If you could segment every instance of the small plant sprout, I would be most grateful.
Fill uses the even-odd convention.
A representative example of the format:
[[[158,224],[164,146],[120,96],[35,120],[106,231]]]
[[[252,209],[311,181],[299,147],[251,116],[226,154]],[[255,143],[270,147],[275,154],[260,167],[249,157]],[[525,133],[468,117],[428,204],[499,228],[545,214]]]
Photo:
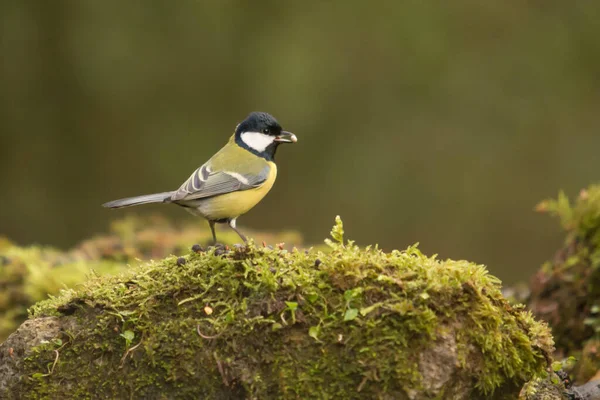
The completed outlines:
[[[344,321],[349,321],[353,320],[358,316],[359,310],[356,308],[352,307],[352,301],[361,295],[364,289],[360,287],[344,291],[344,298],[346,305],[346,310],[344,316]]]
[[[298,308],[298,303],[296,302],[291,302],[287,301],[285,302],[286,306],[286,310],[285,308],[284,311],[289,310],[291,314],[292,318],[292,323],[295,324],[296,322],[296,311]]]
[[[131,345],[135,337],[135,333],[133,331],[129,330],[125,330],[124,332],[119,335],[124,338],[126,342],[126,346],[128,349]]]
[[[318,324],[317,326],[313,326],[309,328],[309,336],[313,338],[317,341],[320,342],[319,338],[318,338],[320,331],[320,327]]]
[[[325,243],[330,247],[335,248],[339,246],[343,246],[344,240],[344,234],[343,223],[339,215],[335,219],[335,224],[331,230],[330,234],[333,240],[329,239],[325,239]]]

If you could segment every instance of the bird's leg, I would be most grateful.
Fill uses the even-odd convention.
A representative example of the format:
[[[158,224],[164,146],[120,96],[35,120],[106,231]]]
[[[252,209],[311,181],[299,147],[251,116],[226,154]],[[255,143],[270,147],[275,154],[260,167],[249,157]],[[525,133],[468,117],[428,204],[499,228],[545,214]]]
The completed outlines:
[[[244,235],[237,229],[236,224],[236,218],[233,218],[228,221],[229,226],[236,232],[245,243],[247,242],[247,239],[245,235]]]
[[[215,230],[215,222],[213,221],[208,221],[210,226],[213,238],[213,245],[216,246],[217,244],[217,240]]]

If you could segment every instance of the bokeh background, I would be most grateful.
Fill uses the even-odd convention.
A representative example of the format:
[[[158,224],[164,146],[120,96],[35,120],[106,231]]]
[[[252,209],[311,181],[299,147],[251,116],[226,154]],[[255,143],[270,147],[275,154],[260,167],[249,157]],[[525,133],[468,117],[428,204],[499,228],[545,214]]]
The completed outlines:
[[[0,93],[0,233],[21,244],[42,243],[67,248],[83,238],[106,230],[110,220],[126,214],[102,209],[99,204],[120,197],[174,189],[225,142],[238,122],[253,110],[269,111],[300,138],[298,143],[278,151],[279,179],[265,200],[239,222],[241,226],[267,230],[291,228],[301,231],[307,242],[322,242],[338,213],[344,219],[347,235],[362,244],[379,243],[384,249],[403,248],[417,241],[425,252],[484,263],[507,284],[528,277],[557,247],[561,239],[557,223],[533,212],[534,204],[563,190],[572,195],[600,176],[600,3],[592,1],[519,1],[385,2],[341,1],[303,2],[179,1],[5,0],[0,3],[2,45]],[[158,205],[130,210],[138,214],[161,212],[174,219],[192,218],[180,209]]]

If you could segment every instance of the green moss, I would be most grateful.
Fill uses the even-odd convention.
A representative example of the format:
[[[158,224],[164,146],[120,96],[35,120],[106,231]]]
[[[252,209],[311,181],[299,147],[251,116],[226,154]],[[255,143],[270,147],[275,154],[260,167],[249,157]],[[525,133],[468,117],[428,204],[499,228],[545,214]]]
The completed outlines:
[[[1,289],[0,296],[0,341],[15,330],[27,316],[27,308],[37,301],[47,298],[48,294],[55,293],[66,287],[71,287],[85,280],[90,274],[95,273],[100,275],[114,273],[126,269],[125,264],[107,260],[83,260],[67,259],[65,254],[53,249],[34,246],[26,248],[15,246],[10,246],[0,252],[0,284]]]
[[[109,235],[99,235],[83,242],[71,250],[64,252],[53,248],[37,246],[19,247],[0,237],[0,310],[0,342],[16,329],[27,316],[27,308],[66,287],[73,287],[94,275],[116,274],[129,268],[129,264],[138,264],[139,260],[160,259],[172,254],[180,254],[188,251],[194,243],[207,243],[211,239],[211,234],[206,223],[200,220],[179,226],[171,224],[163,218],[156,216],[145,218],[129,217],[113,222]],[[283,232],[275,234],[250,232],[260,240],[284,242],[301,245],[301,237],[295,232]],[[239,237],[229,229],[221,229],[219,236],[224,243],[234,243]]]
[[[519,396],[519,400],[563,400],[571,398],[567,396],[567,391],[559,379],[555,374],[550,374],[544,378],[536,378],[526,384],[521,391]]]
[[[344,243],[342,225],[338,218],[329,251],[273,250],[252,244],[223,253],[220,249],[185,255],[186,264],[178,265],[175,257],[134,267],[122,275],[95,278],[31,308],[32,317],[63,315],[60,319],[74,321],[76,326],[53,343],[38,346],[23,366],[25,376],[13,391],[27,398],[89,398],[91,393],[100,398],[317,398],[330,399],[379,398],[407,398],[410,391],[431,391],[421,364],[428,353],[436,360],[444,351],[457,362],[444,364],[459,368],[435,394],[448,393],[466,385],[473,388],[470,398],[505,398],[529,379],[544,375],[553,343],[546,326],[521,309],[512,307],[499,293],[500,282],[482,267],[465,261],[439,260],[424,255],[414,246],[387,254],[375,247],[359,248],[351,242]]]
[[[566,233],[564,246],[558,251],[552,261],[545,263],[532,280],[530,300],[528,304],[536,316],[549,322],[552,327],[560,357],[579,352],[587,340],[594,337],[599,338],[600,330],[600,185],[593,185],[581,191],[575,202],[570,202],[564,193],[560,193],[557,200],[548,200],[539,204],[537,209],[558,217]]]

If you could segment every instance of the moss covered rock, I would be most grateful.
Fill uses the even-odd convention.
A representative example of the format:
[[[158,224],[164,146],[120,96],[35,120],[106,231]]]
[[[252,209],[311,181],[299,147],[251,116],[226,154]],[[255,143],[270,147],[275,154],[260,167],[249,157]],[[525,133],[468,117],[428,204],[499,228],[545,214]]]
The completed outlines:
[[[545,201],[538,206],[538,210],[550,213],[559,217],[566,234],[564,246],[557,252],[553,260],[548,262],[533,276],[530,286],[531,291],[528,306],[536,316],[547,321],[552,328],[557,349],[557,358],[574,356],[582,361],[574,369],[576,381],[583,383],[592,377],[600,367],[600,360],[597,337],[600,332],[600,185],[593,185],[581,192],[573,205],[562,192],[558,199]]]
[[[549,375],[547,377],[534,379],[526,383],[522,389],[519,396],[519,400],[570,400],[567,395],[565,386],[559,381],[558,377]]]
[[[200,220],[176,226],[160,216],[141,218],[131,216],[111,223],[110,234],[96,236],[81,243],[69,251],[61,251],[50,247],[38,246],[20,247],[5,239],[0,238],[0,342],[4,339],[20,325],[27,317],[27,308],[51,294],[57,294],[61,288],[71,287],[87,279],[91,274],[100,275],[114,274],[126,270],[130,264],[138,264],[140,260],[161,259],[170,255],[185,252],[195,243],[207,243],[212,237],[207,225]],[[295,232],[265,233],[249,232],[260,241],[302,244],[301,236]],[[231,244],[240,238],[228,228],[218,233],[223,243]]]
[[[557,371],[557,374],[550,374],[545,378],[536,378],[526,384],[520,392],[519,400],[596,400],[600,399],[600,380],[592,380],[580,386],[573,386],[565,371]]]
[[[329,251],[289,251],[252,245],[230,249],[214,248],[135,267],[124,275],[95,278],[33,307],[31,324],[50,324],[52,333],[37,341],[20,339],[40,336],[38,328],[21,328],[0,347],[0,362],[11,366],[0,373],[0,384],[13,398],[139,398],[152,399],[303,398],[343,399],[366,398],[399,399],[515,399],[525,381],[546,375],[553,343],[546,324],[535,321],[527,311],[510,305],[499,292],[499,281],[482,266],[463,261],[441,261],[424,255],[415,247],[386,254],[375,247],[359,248],[351,242],[344,243],[340,220],[333,229]],[[8,357],[8,346],[25,343],[18,356]]]
[[[36,302],[47,298],[48,294],[56,294],[65,287],[71,287],[85,280],[92,273],[101,275],[117,273],[126,269],[127,265],[122,262],[98,259],[94,260],[76,257],[52,248],[38,246],[22,247],[12,245],[0,251],[0,341],[4,340],[13,331],[27,318],[27,308]]]

